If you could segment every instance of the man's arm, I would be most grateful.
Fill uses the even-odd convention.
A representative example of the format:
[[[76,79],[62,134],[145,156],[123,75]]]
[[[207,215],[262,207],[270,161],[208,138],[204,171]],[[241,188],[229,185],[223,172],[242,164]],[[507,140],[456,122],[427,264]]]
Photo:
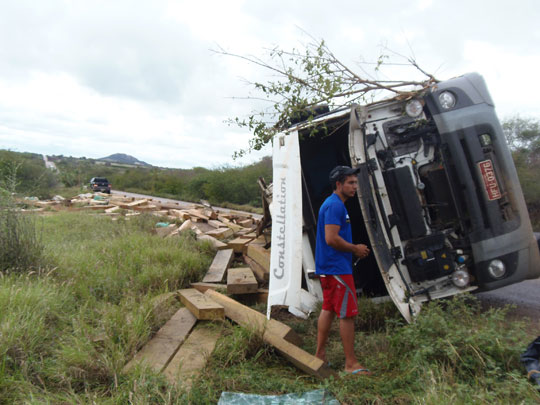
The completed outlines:
[[[353,244],[346,241],[339,235],[340,226],[333,224],[325,224],[325,239],[327,244],[333,248],[340,251],[353,253],[356,257],[362,258],[366,257],[370,251],[366,245],[362,244]]]

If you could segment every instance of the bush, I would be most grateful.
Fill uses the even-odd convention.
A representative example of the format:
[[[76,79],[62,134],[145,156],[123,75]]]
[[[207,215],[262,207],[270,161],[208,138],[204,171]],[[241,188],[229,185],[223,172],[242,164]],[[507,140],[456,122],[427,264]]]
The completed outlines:
[[[17,209],[10,196],[9,197],[5,191],[0,197],[0,271],[10,270],[12,272],[19,272],[28,271],[40,267],[42,261],[44,248],[42,243],[40,234],[34,217],[24,214]]]

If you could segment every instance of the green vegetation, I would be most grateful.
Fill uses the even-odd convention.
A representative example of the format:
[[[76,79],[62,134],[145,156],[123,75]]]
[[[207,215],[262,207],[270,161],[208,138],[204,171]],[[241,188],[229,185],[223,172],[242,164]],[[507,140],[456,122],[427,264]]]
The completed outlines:
[[[26,273],[3,271],[0,282],[0,404],[24,403],[127,403],[130,396],[143,392],[142,397],[166,398],[167,392],[162,378],[146,373],[123,378],[119,374],[124,364],[143,343],[173,314],[170,310],[154,314],[152,299],[161,293],[185,287],[193,280],[199,280],[209,266],[212,255],[209,245],[197,242],[189,235],[173,239],[164,239],[151,235],[149,231],[156,219],[144,215],[129,221],[113,221],[90,214],[61,213],[43,218],[44,257],[37,271],[28,267]]]
[[[23,214],[16,205],[13,196],[17,186],[16,170],[17,166],[12,166],[13,171],[0,178],[0,271],[5,270],[12,272],[24,272],[30,269],[36,269],[40,264],[42,260],[43,248],[39,231],[36,226],[35,218]]]
[[[533,226],[536,231],[540,231],[540,121],[532,118],[523,118],[519,116],[514,116],[503,121],[503,129],[509,145],[512,151],[512,154],[518,174]]]
[[[59,177],[64,186],[84,192],[84,188],[92,177],[98,176],[107,177],[114,189],[188,201],[197,201],[204,199],[215,205],[226,203],[256,207],[261,207],[260,190],[256,180],[261,176],[268,182],[272,181],[272,168],[271,159],[267,157],[256,163],[241,167],[235,167],[225,166],[213,169],[198,167],[191,169],[167,169],[140,167],[122,167],[109,164],[98,164],[94,159],[82,159],[59,157],[52,157],[59,170]]]
[[[391,302],[377,305],[367,300],[360,303],[361,312],[357,320],[356,350],[361,361],[376,373],[371,377],[343,375],[339,378],[320,381],[304,374],[280,356],[253,331],[227,322],[220,324],[222,335],[207,365],[189,393],[169,384],[165,378],[144,367],[136,368],[126,375],[120,372],[131,357],[174,312],[180,304],[176,303],[158,312],[153,310],[153,299],[162,293],[185,287],[191,281],[200,280],[210,263],[213,253],[207,244],[196,242],[190,233],[178,238],[163,239],[149,233],[157,219],[143,215],[128,221],[114,221],[88,213],[64,213],[43,217],[44,256],[39,271],[20,273],[2,272],[0,283],[0,403],[201,404],[215,404],[223,391],[269,394],[299,393],[320,388],[329,390],[344,404],[486,403],[534,403],[540,401],[540,394],[527,382],[518,357],[532,337],[526,334],[523,324],[505,321],[502,309],[482,312],[475,298],[464,296],[428,304],[414,324],[406,325]],[[287,317],[287,321],[304,339],[304,349],[312,353],[316,350],[316,313],[306,321]],[[330,337],[327,357],[336,371],[343,368],[344,358],[336,323]]]
[[[37,196],[41,198],[48,198],[52,197],[51,192],[58,183],[58,181],[54,173],[46,169],[41,155],[30,153],[21,153],[4,150],[0,150],[0,187],[7,189],[11,192],[18,192]]]

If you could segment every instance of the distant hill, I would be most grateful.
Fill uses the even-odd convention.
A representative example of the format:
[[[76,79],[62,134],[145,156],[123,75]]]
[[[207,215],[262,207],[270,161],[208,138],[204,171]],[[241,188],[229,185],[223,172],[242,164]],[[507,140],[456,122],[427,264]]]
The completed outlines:
[[[151,165],[145,162],[141,161],[134,157],[129,155],[120,153],[116,153],[109,156],[97,159],[99,161],[101,161],[117,163],[133,165],[146,166],[151,166]]]

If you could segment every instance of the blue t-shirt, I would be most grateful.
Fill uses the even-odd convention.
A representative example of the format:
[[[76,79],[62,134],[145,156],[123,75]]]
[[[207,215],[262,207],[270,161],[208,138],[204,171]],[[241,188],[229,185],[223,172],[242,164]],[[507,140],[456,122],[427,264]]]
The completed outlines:
[[[339,251],[328,245],[325,239],[325,225],[331,224],[340,226],[339,235],[347,242],[352,243],[352,233],[349,216],[345,206],[337,194],[334,193],[326,199],[322,205],[319,212],[317,227],[316,250],[315,258],[316,268],[316,274],[352,274],[352,253]]]

